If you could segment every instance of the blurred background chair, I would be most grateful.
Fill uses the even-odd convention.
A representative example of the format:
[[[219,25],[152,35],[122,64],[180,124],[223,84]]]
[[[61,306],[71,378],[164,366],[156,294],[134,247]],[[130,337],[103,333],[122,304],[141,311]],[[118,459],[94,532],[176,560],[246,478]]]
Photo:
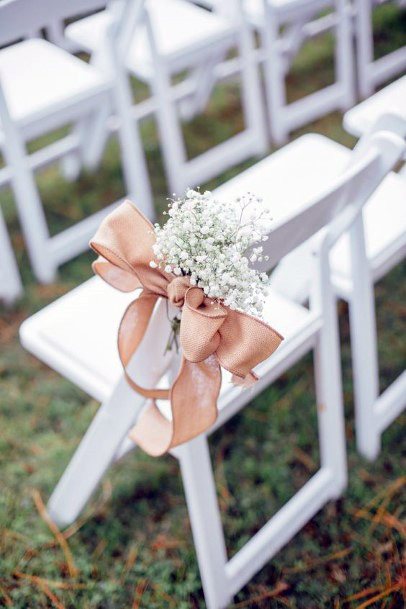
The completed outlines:
[[[34,174],[36,169],[67,155],[78,154],[86,161],[86,145],[99,118],[100,108],[111,104],[120,118],[119,136],[122,150],[122,164],[128,192],[132,194],[149,217],[153,215],[151,196],[143,150],[136,125],[129,115],[130,106],[126,79],[122,77],[120,54],[126,50],[115,45],[123,27],[131,28],[136,21],[140,3],[129,2],[122,6],[121,20],[114,23],[105,38],[100,50],[104,58],[104,67],[109,62],[110,69],[102,71],[43,39],[29,39],[18,42],[33,30],[38,30],[53,18],[61,18],[98,8],[100,0],[75,0],[69,3],[58,0],[40,0],[33,5],[29,0],[8,0],[0,5],[0,54],[0,126],[1,144],[29,255],[36,276],[42,283],[54,280],[57,267],[86,249],[90,237],[108,209],[94,215],[54,236],[49,235],[46,219]],[[73,122],[80,126],[71,133],[29,155],[26,146],[29,141],[67,125]]]
[[[363,205],[404,151],[404,141],[390,134],[378,134],[371,137],[343,172],[332,179],[325,178],[325,188],[307,179],[308,170],[314,167],[314,153],[329,146],[329,140],[318,136],[304,136],[230,181],[215,191],[219,197],[229,201],[246,189],[246,185],[271,201],[282,196],[286,204],[276,209],[277,216],[268,251],[270,259],[261,270],[273,267],[280,259],[323,228],[323,236],[314,259],[312,293],[309,310],[271,289],[264,318],[285,335],[285,340],[273,357],[258,366],[259,382],[248,392],[229,384],[226,373],[219,402],[219,418],[212,431],[218,428],[309,351],[314,350],[321,458],[321,469],[268,522],[261,530],[228,561],[225,546],[206,435],[202,436],[172,451],[180,463],[206,600],[209,609],[224,609],[241,588],[327,501],[340,495],[346,484],[346,463],[338,333],[334,294],[330,282],[329,255],[331,248],[344,231],[349,230],[354,234],[351,244],[351,258],[358,257],[357,264],[364,269],[367,263],[365,250],[357,245],[363,226],[357,220]],[[142,407],[144,399],[132,391],[123,377],[115,345],[118,323],[131,295],[118,292],[106,285],[98,278],[93,278],[24,322],[21,328],[21,341],[27,349],[103,403],[50,500],[48,508],[53,519],[62,526],[75,519],[110,464],[134,446],[126,437]],[[169,328],[165,307],[161,301],[149,326],[147,339],[130,363],[143,371],[147,386],[154,383],[171,363],[162,355]],[[296,177],[285,184],[286,174]]]
[[[361,98],[365,98],[371,95],[379,85],[399,74],[406,70],[406,45],[385,55],[378,59],[375,59],[374,47],[373,14],[374,7],[382,4],[384,2],[377,0],[353,0],[353,4],[355,19],[356,50],[358,87]],[[396,3],[402,8],[406,8],[406,4],[404,0],[400,0]]]
[[[263,63],[267,97],[268,117],[272,141],[278,145],[285,144],[292,131],[335,110],[345,110],[353,105],[355,98],[351,17],[347,0],[245,0],[246,9],[251,22],[257,29],[260,37],[261,59]],[[306,40],[312,39],[328,31],[332,31],[334,38],[335,69],[334,82],[293,102],[288,101],[287,96],[286,79],[295,58]]]
[[[354,136],[359,137],[366,132],[377,128],[378,120],[383,129],[386,125],[390,130],[394,130],[402,136],[406,138],[406,76],[403,76],[345,113],[343,121],[344,128]],[[400,173],[406,177],[406,167],[400,168]]]
[[[0,299],[6,306],[12,304],[17,298],[21,296],[23,289],[17,264],[9,237],[6,225],[0,208]]]
[[[128,73],[149,86],[154,96],[147,112],[155,111],[158,124],[161,148],[170,191],[180,194],[189,186],[195,186],[217,175],[222,171],[252,156],[261,154],[266,150],[267,139],[258,72],[253,51],[252,34],[244,17],[241,2],[234,2],[229,11],[211,12],[187,0],[146,0],[143,23],[136,29],[127,54],[123,61]],[[226,56],[231,52],[237,52],[239,59],[236,70],[240,73],[242,106],[244,118],[244,129],[215,147],[196,157],[188,159],[182,129],[182,116],[191,117],[203,112],[209,100],[212,89],[216,82],[231,75],[235,77],[236,67],[235,57],[226,62]],[[93,55],[99,51],[103,33],[110,23],[117,1],[111,0],[104,11],[72,23],[65,28],[65,36],[70,41]],[[102,129],[100,134],[99,153],[103,149],[107,132]],[[134,106],[134,115],[141,116],[143,105]],[[187,76],[175,85],[172,79]],[[230,4],[230,0],[226,0],[223,5]]]
[[[331,263],[334,287],[338,298],[345,300],[349,307],[357,444],[359,452],[369,459],[376,458],[380,450],[380,440],[382,432],[402,411],[406,403],[406,372],[402,373],[380,396],[379,389],[379,375],[374,297],[374,284],[384,277],[393,267],[404,259],[406,252],[406,181],[402,175],[391,172],[385,179],[366,204],[359,222],[363,222],[365,237],[360,228],[354,242],[350,245],[351,238],[346,234],[333,249]],[[310,293],[312,245],[310,241],[281,262],[272,277],[274,287],[299,302],[304,302]],[[313,158],[320,173],[326,173],[328,164],[338,172],[346,165],[351,157],[350,151],[341,145],[332,143]],[[406,120],[398,115],[381,115],[370,128],[365,129],[366,137],[382,130],[392,132],[404,139],[406,135]],[[368,268],[360,268],[356,260],[350,260],[350,248],[363,248],[365,241]],[[355,150],[362,150],[362,139]],[[356,117],[359,109],[349,111]],[[349,117],[344,121],[352,124],[353,118]],[[360,121],[363,126],[369,121]],[[384,103],[382,110],[389,107]]]

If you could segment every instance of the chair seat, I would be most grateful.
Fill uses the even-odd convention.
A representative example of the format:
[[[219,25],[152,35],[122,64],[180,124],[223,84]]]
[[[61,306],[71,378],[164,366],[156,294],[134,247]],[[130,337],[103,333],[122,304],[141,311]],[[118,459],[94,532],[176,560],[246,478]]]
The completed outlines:
[[[331,0],[268,0],[268,4],[271,10],[278,16],[280,20],[293,21],[297,21],[305,17],[311,17],[316,13],[327,7],[332,5]],[[244,7],[250,19],[256,26],[260,27],[264,19],[263,0],[245,0]]]
[[[112,288],[96,276],[46,307],[23,323],[20,330],[21,341],[25,348],[58,372],[73,382],[97,400],[102,401],[108,397],[120,377],[122,371],[117,349],[117,334],[119,323],[126,307],[135,295],[122,293]],[[286,299],[275,292],[270,291],[266,307],[265,319],[286,338],[281,347],[305,326],[310,315],[307,309]],[[226,386],[229,377],[225,375],[224,381]]]
[[[358,137],[370,129],[378,118],[385,113],[389,112],[398,114],[406,120],[406,76],[404,76],[373,95],[347,112],[344,117],[344,126],[347,131]]]
[[[12,119],[24,123],[47,117],[50,112],[57,112],[65,107],[69,103],[79,103],[90,95],[104,91],[107,86],[104,78],[96,69],[47,41],[38,39],[30,39],[5,48],[0,50],[0,78]]]
[[[221,42],[233,32],[233,28],[229,21],[223,19],[217,15],[184,0],[148,0],[147,5],[156,36],[156,41],[159,54],[166,60],[175,63],[175,69],[185,69],[196,62],[196,58],[200,60],[202,51],[211,51],[213,44]],[[107,10],[79,20],[69,25],[65,31],[66,37],[85,50],[92,53],[100,48],[107,29],[112,19],[111,13]],[[140,25],[135,34],[127,59],[127,68],[140,78],[151,78],[153,69],[150,48],[145,26]]]
[[[295,214],[317,195],[323,191],[344,168],[350,156],[349,150],[325,137],[311,134],[301,137],[218,188],[216,192],[222,199],[232,199],[249,190],[262,197],[271,209],[275,223],[282,222],[283,218]],[[396,261],[396,251],[401,254],[406,245],[406,216],[405,212],[406,190],[406,181],[397,174],[391,173],[384,180],[364,208],[367,254],[376,280],[389,259]],[[342,276],[348,276],[350,269],[348,239],[344,236],[333,250],[332,257],[332,265],[335,272]],[[290,176],[296,176],[293,181]]]

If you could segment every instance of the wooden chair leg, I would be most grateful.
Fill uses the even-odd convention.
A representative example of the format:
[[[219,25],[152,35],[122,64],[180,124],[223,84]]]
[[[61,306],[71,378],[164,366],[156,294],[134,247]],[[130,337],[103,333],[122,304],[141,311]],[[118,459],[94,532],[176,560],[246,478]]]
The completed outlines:
[[[43,283],[50,283],[55,279],[57,267],[56,261],[52,259],[49,245],[50,239],[44,212],[34,177],[27,163],[24,147],[17,134],[13,133],[12,137],[8,137],[6,132],[7,144],[4,149],[4,153],[7,164],[11,167],[12,171],[11,181],[19,217],[33,270],[38,280]]]
[[[317,298],[323,311],[324,323],[317,336],[314,351],[314,360],[318,417],[321,467],[329,470],[333,475],[332,497],[340,497],[347,483],[347,466],[342,384],[338,323],[335,297],[328,279],[318,285],[323,285],[323,293],[312,294],[313,301]]]
[[[114,103],[116,112],[119,118],[119,126],[118,135],[120,143],[122,164],[124,176],[129,196],[134,198],[137,204],[145,215],[150,219],[154,219],[155,213],[147,166],[142,142],[137,123],[131,114],[132,100],[130,85],[127,74],[121,73],[120,68],[117,67],[118,72],[115,77],[114,98]]]
[[[256,141],[256,152],[259,156],[263,154],[268,150],[269,137],[261,88],[260,75],[256,61],[253,35],[244,19],[244,15],[241,15],[241,22],[239,30],[238,46],[241,65],[241,90],[244,121],[246,128],[252,130]]]
[[[144,398],[134,393],[123,377],[109,399],[102,404],[51,496],[48,505],[48,510],[52,519],[61,527],[69,525],[77,518],[99,483],[101,479],[114,459],[130,429],[134,423],[144,403]]]
[[[194,540],[206,602],[208,609],[224,609],[232,602],[232,596],[229,590],[225,569],[227,558],[224,538],[208,444],[206,436],[202,435],[190,442],[178,448],[175,454],[179,458],[182,476]]]
[[[261,47],[265,51],[264,74],[267,97],[268,117],[270,128],[271,141],[278,146],[285,144],[288,139],[288,133],[285,119],[286,95],[285,76],[283,68],[283,62],[278,49],[279,25],[275,15],[271,15],[266,10],[265,21],[265,26],[261,32]]]
[[[23,290],[17,264],[13,252],[12,247],[4,220],[0,209],[0,298],[6,305],[10,305],[22,294]]]
[[[374,406],[379,394],[379,374],[377,353],[375,311],[373,283],[370,273],[365,271],[365,265],[360,265],[361,254],[365,248],[365,237],[362,225],[362,217],[359,217],[349,233],[351,249],[355,253],[351,258],[353,280],[357,287],[357,294],[349,297],[349,307],[352,359],[357,446],[361,454],[371,460],[376,458],[380,450],[380,433],[377,427],[374,412]]]

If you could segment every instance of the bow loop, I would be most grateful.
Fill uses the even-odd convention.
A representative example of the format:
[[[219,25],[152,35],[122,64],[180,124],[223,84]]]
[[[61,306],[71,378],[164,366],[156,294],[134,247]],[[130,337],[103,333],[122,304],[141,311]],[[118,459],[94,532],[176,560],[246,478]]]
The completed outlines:
[[[207,430],[217,418],[217,399],[220,391],[221,379],[220,365],[232,373],[239,383],[247,386],[258,379],[251,369],[268,357],[280,344],[282,337],[264,322],[238,311],[232,310],[222,304],[207,297],[201,287],[191,286],[189,277],[177,277],[160,269],[153,252],[155,238],[153,226],[130,201],[126,201],[105,218],[90,245],[100,256],[93,264],[93,270],[112,286],[122,291],[131,291],[142,287],[141,295],[130,304],[123,316],[118,335],[118,349],[126,378],[133,389],[149,400],[130,436],[151,455],[159,455]],[[170,389],[144,389],[128,374],[127,367],[144,338],[159,296],[165,298],[172,304],[181,309],[180,340],[183,352],[180,369]],[[158,408],[155,399],[170,399],[172,419],[165,417]]]
[[[190,280],[186,277],[176,277],[168,284],[167,289],[167,293],[169,301],[175,306],[179,308],[183,308],[186,292],[190,286]]]

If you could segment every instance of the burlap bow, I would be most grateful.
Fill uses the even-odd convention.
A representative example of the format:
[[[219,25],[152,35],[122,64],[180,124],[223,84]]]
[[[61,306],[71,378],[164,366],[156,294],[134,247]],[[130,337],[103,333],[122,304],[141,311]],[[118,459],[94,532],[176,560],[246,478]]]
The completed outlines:
[[[233,374],[233,379],[245,385],[257,380],[253,368],[272,354],[283,338],[265,322],[246,314],[231,309],[206,297],[201,288],[191,287],[187,277],[177,277],[158,268],[151,268],[150,263],[154,258],[152,246],[155,242],[153,226],[130,201],[126,201],[105,218],[90,245],[100,256],[93,264],[94,271],[115,288],[127,292],[141,288],[142,292],[127,308],[121,321],[118,334],[118,348],[121,361],[128,381],[137,392],[149,399],[130,435],[146,452],[156,456],[197,436],[213,424],[217,416],[217,401],[221,384],[221,366]],[[180,342],[182,349],[182,358],[177,376],[169,389],[146,389],[137,384],[127,371],[127,366],[142,340],[156,303],[160,297],[166,298],[174,305],[182,310],[180,328]],[[169,399],[172,412],[172,421],[162,415],[155,402],[156,399]]]

